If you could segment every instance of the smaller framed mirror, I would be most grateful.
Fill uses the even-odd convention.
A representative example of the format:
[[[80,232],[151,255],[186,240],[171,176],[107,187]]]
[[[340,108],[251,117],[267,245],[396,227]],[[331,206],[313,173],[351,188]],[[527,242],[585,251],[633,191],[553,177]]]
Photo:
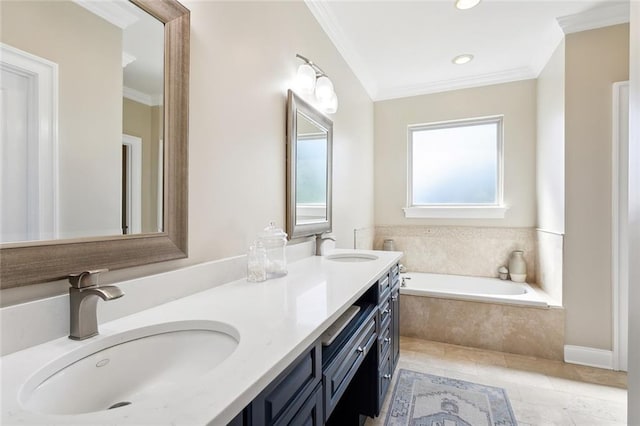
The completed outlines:
[[[294,92],[289,89],[287,101],[287,216],[287,232],[290,239],[332,231],[332,156],[333,122]]]

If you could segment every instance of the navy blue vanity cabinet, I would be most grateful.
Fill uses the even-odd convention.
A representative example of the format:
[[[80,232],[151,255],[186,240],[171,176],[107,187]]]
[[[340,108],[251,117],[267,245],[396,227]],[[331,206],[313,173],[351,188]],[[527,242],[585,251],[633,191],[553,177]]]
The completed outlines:
[[[399,288],[400,282],[399,269],[398,265],[394,265],[387,275],[383,276],[379,281],[379,302],[378,306],[379,312],[378,349],[377,384],[376,382],[377,396],[375,415],[379,415],[395,369],[399,358]]]
[[[319,384],[308,399],[304,402],[300,408],[295,413],[291,410],[283,414],[283,416],[274,424],[278,426],[321,426],[324,424],[323,409],[323,398],[322,385]]]
[[[397,366],[400,355],[400,283],[399,266],[395,265],[391,270],[390,274],[391,286],[391,309],[392,313],[391,324],[391,353],[392,367],[391,372],[393,372]]]
[[[376,331],[377,317],[377,306],[370,303],[361,305],[361,310],[359,314],[338,337],[332,345],[324,348],[323,357],[324,416],[324,420],[327,421],[342,398],[370,352],[376,345],[377,336]]]
[[[363,424],[365,416],[374,417],[379,415],[399,358],[399,291],[400,279],[398,265],[395,265],[369,288],[355,303],[361,308],[356,315],[335,338],[330,345],[324,346],[318,341],[305,351],[254,399],[229,425],[234,426],[321,426],[342,426]]]
[[[251,424],[251,415],[250,406],[246,408],[241,412],[231,421],[226,425],[228,426],[250,426]]]
[[[256,397],[251,404],[251,426],[262,426],[296,424],[291,422],[306,413],[322,412],[316,408],[312,408],[309,404],[314,404],[318,398],[316,394],[322,379],[320,342],[316,342],[302,354]]]

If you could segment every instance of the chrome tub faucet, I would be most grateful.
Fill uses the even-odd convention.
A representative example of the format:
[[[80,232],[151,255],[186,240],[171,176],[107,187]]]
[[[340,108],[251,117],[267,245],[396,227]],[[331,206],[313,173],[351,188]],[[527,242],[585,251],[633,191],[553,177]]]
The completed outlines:
[[[108,271],[105,269],[86,271],[68,276],[71,287],[69,288],[70,300],[70,333],[69,338],[75,340],[83,340],[94,336],[98,334],[97,316],[97,308],[98,298],[107,301],[122,297],[124,294],[121,289],[114,285],[104,286],[98,286],[99,277],[99,273]]]

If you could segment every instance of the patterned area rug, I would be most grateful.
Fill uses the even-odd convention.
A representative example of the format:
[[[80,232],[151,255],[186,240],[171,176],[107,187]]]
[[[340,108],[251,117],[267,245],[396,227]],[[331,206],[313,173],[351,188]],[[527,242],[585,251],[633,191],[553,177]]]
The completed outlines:
[[[482,385],[474,383],[400,369],[388,411],[385,426],[472,426],[517,425],[512,409],[505,390],[501,388]]]

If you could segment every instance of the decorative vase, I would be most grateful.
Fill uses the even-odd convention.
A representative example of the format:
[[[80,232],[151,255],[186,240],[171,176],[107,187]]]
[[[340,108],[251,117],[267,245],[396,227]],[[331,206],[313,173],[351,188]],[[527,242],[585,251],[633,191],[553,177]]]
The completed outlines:
[[[523,256],[523,251],[520,250],[512,251],[509,261],[508,267],[511,280],[515,282],[525,282],[526,278],[526,263]]]

